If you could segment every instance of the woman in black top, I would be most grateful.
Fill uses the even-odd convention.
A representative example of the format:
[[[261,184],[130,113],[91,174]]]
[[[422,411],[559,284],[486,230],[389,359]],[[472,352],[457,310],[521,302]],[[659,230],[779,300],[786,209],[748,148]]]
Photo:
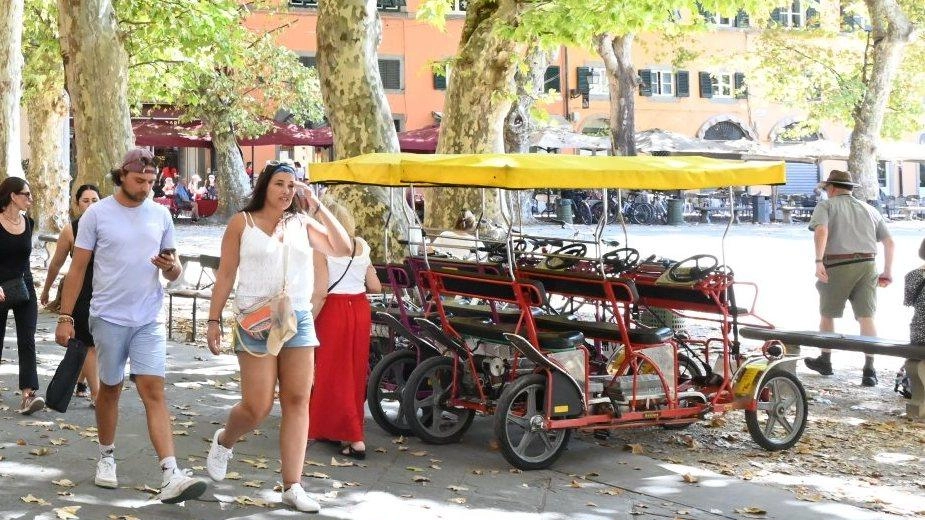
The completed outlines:
[[[76,395],[84,397],[88,385],[90,391],[91,407],[95,402],[99,386],[99,380],[96,361],[95,342],[90,332],[88,323],[90,302],[92,291],[93,271],[92,266],[93,258],[91,254],[90,268],[85,272],[84,283],[73,309],[72,316],[75,321],[75,337],[89,347],[78,382]],[[80,218],[72,219],[70,226],[62,229],[57,241],[55,253],[50,262],[44,286],[40,296],[41,305],[48,305],[50,288],[57,277],[68,255],[72,254]],[[76,192],[75,197],[81,216],[90,205],[100,200],[99,188],[88,183],[79,187]],[[87,382],[81,389],[82,381]]]
[[[29,296],[29,300],[13,305],[7,304],[7,296],[0,288],[0,348],[2,348],[7,323],[8,311],[13,310],[16,329],[19,363],[19,386],[23,396],[20,413],[28,415],[45,408],[44,399],[34,394],[39,387],[36,363],[35,336],[37,320],[37,300],[29,263],[32,246],[33,220],[23,214],[32,206],[32,196],[29,185],[22,178],[10,177],[0,183],[0,282],[23,278]]]

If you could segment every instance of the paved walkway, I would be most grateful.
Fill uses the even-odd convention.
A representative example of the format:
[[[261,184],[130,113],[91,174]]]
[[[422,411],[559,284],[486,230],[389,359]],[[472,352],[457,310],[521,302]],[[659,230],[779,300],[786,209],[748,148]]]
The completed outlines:
[[[515,472],[491,446],[491,419],[478,418],[459,444],[429,447],[412,438],[401,440],[387,436],[368,418],[367,423],[369,456],[360,466],[333,466],[334,448],[320,443],[309,447],[305,487],[323,503],[320,518],[404,519],[465,518],[518,520],[523,519],[685,518],[870,519],[890,518],[885,514],[829,502],[799,501],[791,491],[683,466],[673,465],[624,450],[622,446],[597,446],[589,436],[574,436],[567,450],[551,471]],[[121,421],[116,446],[120,485],[115,491],[98,488],[92,483],[97,454],[93,415],[86,400],[76,399],[66,415],[46,410],[28,418],[14,413],[20,397],[13,395],[16,383],[15,338],[7,336],[4,362],[0,367],[0,519],[29,518],[58,518],[60,508],[79,506],[76,517],[98,519],[215,518],[276,518],[296,515],[279,504],[277,432],[279,427],[278,407],[260,430],[239,444],[229,469],[240,477],[211,485],[203,499],[177,507],[152,501],[151,487],[159,485],[160,472],[147,436],[141,403],[131,387],[123,394]],[[237,363],[231,355],[213,356],[202,348],[172,342],[169,349],[167,394],[174,420],[178,457],[182,465],[202,474],[210,436],[238,398]],[[51,340],[54,316],[44,313],[39,318],[38,349],[42,387],[46,386],[63,353]],[[22,501],[30,495],[45,503]],[[74,487],[63,486],[66,478]]]

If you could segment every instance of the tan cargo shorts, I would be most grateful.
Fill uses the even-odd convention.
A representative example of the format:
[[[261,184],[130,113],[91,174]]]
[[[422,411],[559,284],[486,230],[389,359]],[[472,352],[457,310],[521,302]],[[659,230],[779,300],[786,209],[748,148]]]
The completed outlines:
[[[876,310],[876,292],[878,275],[875,261],[870,260],[839,265],[826,266],[829,280],[826,284],[817,280],[816,287],[820,296],[819,310],[822,317],[839,318],[843,315],[846,302],[850,300],[855,319],[873,317]]]

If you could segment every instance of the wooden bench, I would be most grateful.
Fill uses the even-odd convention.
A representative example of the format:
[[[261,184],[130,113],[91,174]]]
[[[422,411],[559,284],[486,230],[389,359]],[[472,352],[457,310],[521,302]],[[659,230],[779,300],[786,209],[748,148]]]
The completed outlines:
[[[173,322],[173,308],[174,298],[192,298],[192,315],[191,342],[196,340],[196,325],[197,303],[199,299],[211,300],[212,292],[221,257],[206,255],[192,255],[182,254],[178,256],[184,273],[177,280],[168,284],[166,291],[169,300],[168,307],[168,338],[172,338]],[[195,282],[189,282],[187,278],[187,270],[190,264],[198,264],[199,274]]]
[[[789,354],[799,354],[800,346],[806,346],[858,352],[874,355],[885,355],[906,358],[905,369],[910,382],[912,396],[906,406],[906,410],[908,418],[925,419],[925,346],[905,343],[875,337],[811,331],[792,331],[776,329],[763,329],[744,327],[740,332],[744,338],[766,341],[777,341],[783,344]]]

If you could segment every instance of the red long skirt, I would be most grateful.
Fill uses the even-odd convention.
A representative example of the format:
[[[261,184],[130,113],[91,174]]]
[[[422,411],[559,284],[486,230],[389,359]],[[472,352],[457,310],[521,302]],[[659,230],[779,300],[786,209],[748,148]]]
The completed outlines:
[[[355,442],[364,440],[363,428],[371,328],[371,309],[365,293],[351,295],[329,294],[315,322],[316,333],[321,346],[315,350],[315,375],[309,410],[310,416],[308,438]]]

